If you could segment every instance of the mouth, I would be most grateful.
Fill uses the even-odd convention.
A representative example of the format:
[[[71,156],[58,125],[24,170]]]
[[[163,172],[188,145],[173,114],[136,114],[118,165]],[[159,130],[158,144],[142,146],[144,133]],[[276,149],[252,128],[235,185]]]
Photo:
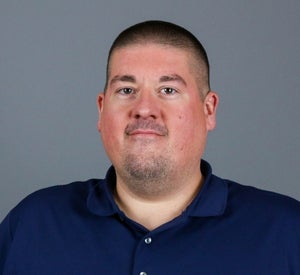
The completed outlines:
[[[134,123],[127,125],[127,126],[125,130],[125,134],[131,136],[139,136],[137,135],[146,136],[154,136],[152,135],[161,136],[166,136],[168,135],[168,131],[166,127],[152,121],[138,121]]]
[[[165,135],[161,132],[155,131],[157,130],[149,129],[136,129],[136,130],[129,132],[128,135],[135,136],[141,135],[148,136],[155,135],[159,136],[163,136]]]

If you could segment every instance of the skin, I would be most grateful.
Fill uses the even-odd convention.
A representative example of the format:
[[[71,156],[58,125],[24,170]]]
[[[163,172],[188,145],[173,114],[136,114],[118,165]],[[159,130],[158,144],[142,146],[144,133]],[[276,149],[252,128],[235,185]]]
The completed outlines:
[[[115,50],[111,57],[107,89],[99,95],[98,100],[99,115],[98,128],[101,135],[104,147],[116,171],[117,179],[115,199],[120,208],[131,218],[149,229],[153,229],[179,215],[187,207],[201,187],[203,180],[200,170],[200,162],[205,146],[208,132],[215,128],[218,99],[217,94],[208,90],[208,83],[199,83],[190,54],[185,50],[174,47],[148,43],[141,45],[131,45]],[[207,94],[204,100],[201,95],[207,88]]]

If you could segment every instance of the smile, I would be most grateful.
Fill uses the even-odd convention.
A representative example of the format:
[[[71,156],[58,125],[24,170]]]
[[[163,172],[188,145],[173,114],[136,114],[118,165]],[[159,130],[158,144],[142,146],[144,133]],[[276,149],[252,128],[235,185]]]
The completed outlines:
[[[135,130],[134,130],[128,133],[128,135],[147,135],[145,136],[152,135],[163,136],[165,135],[161,132],[151,129],[137,129]]]

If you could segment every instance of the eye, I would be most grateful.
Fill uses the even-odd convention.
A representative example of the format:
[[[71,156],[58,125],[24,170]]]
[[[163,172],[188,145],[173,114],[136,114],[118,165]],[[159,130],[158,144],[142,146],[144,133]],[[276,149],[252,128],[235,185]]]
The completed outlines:
[[[173,88],[167,87],[161,89],[161,93],[167,95],[172,95],[177,93],[177,90]]]
[[[123,89],[119,89],[117,92],[120,94],[125,95],[129,95],[133,93],[135,91],[131,88],[121,88]]]

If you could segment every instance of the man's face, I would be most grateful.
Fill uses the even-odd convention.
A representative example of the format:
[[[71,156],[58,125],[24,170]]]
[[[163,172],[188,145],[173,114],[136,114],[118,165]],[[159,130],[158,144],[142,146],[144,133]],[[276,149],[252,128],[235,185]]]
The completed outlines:
[[[100,115],[98,125],[105,149],[116,170],[117,176],[124,177],[131,176],[142,179],[153,178],[174,173],[193,173],[192,171],[199,171],[200,161],[205,145],[208,131],[215,127],[215,112],[218,99],[216,94],[210,92],[203,102],[201,98],[196,76],[190,61],[190,55],[186,50],[155,44],[147,44],[145,45],[131,45],[115,50],[111,56],[109,77],[105,94],[100,94],[98,102]],[[204,82],[202,87],[208,86]]]

